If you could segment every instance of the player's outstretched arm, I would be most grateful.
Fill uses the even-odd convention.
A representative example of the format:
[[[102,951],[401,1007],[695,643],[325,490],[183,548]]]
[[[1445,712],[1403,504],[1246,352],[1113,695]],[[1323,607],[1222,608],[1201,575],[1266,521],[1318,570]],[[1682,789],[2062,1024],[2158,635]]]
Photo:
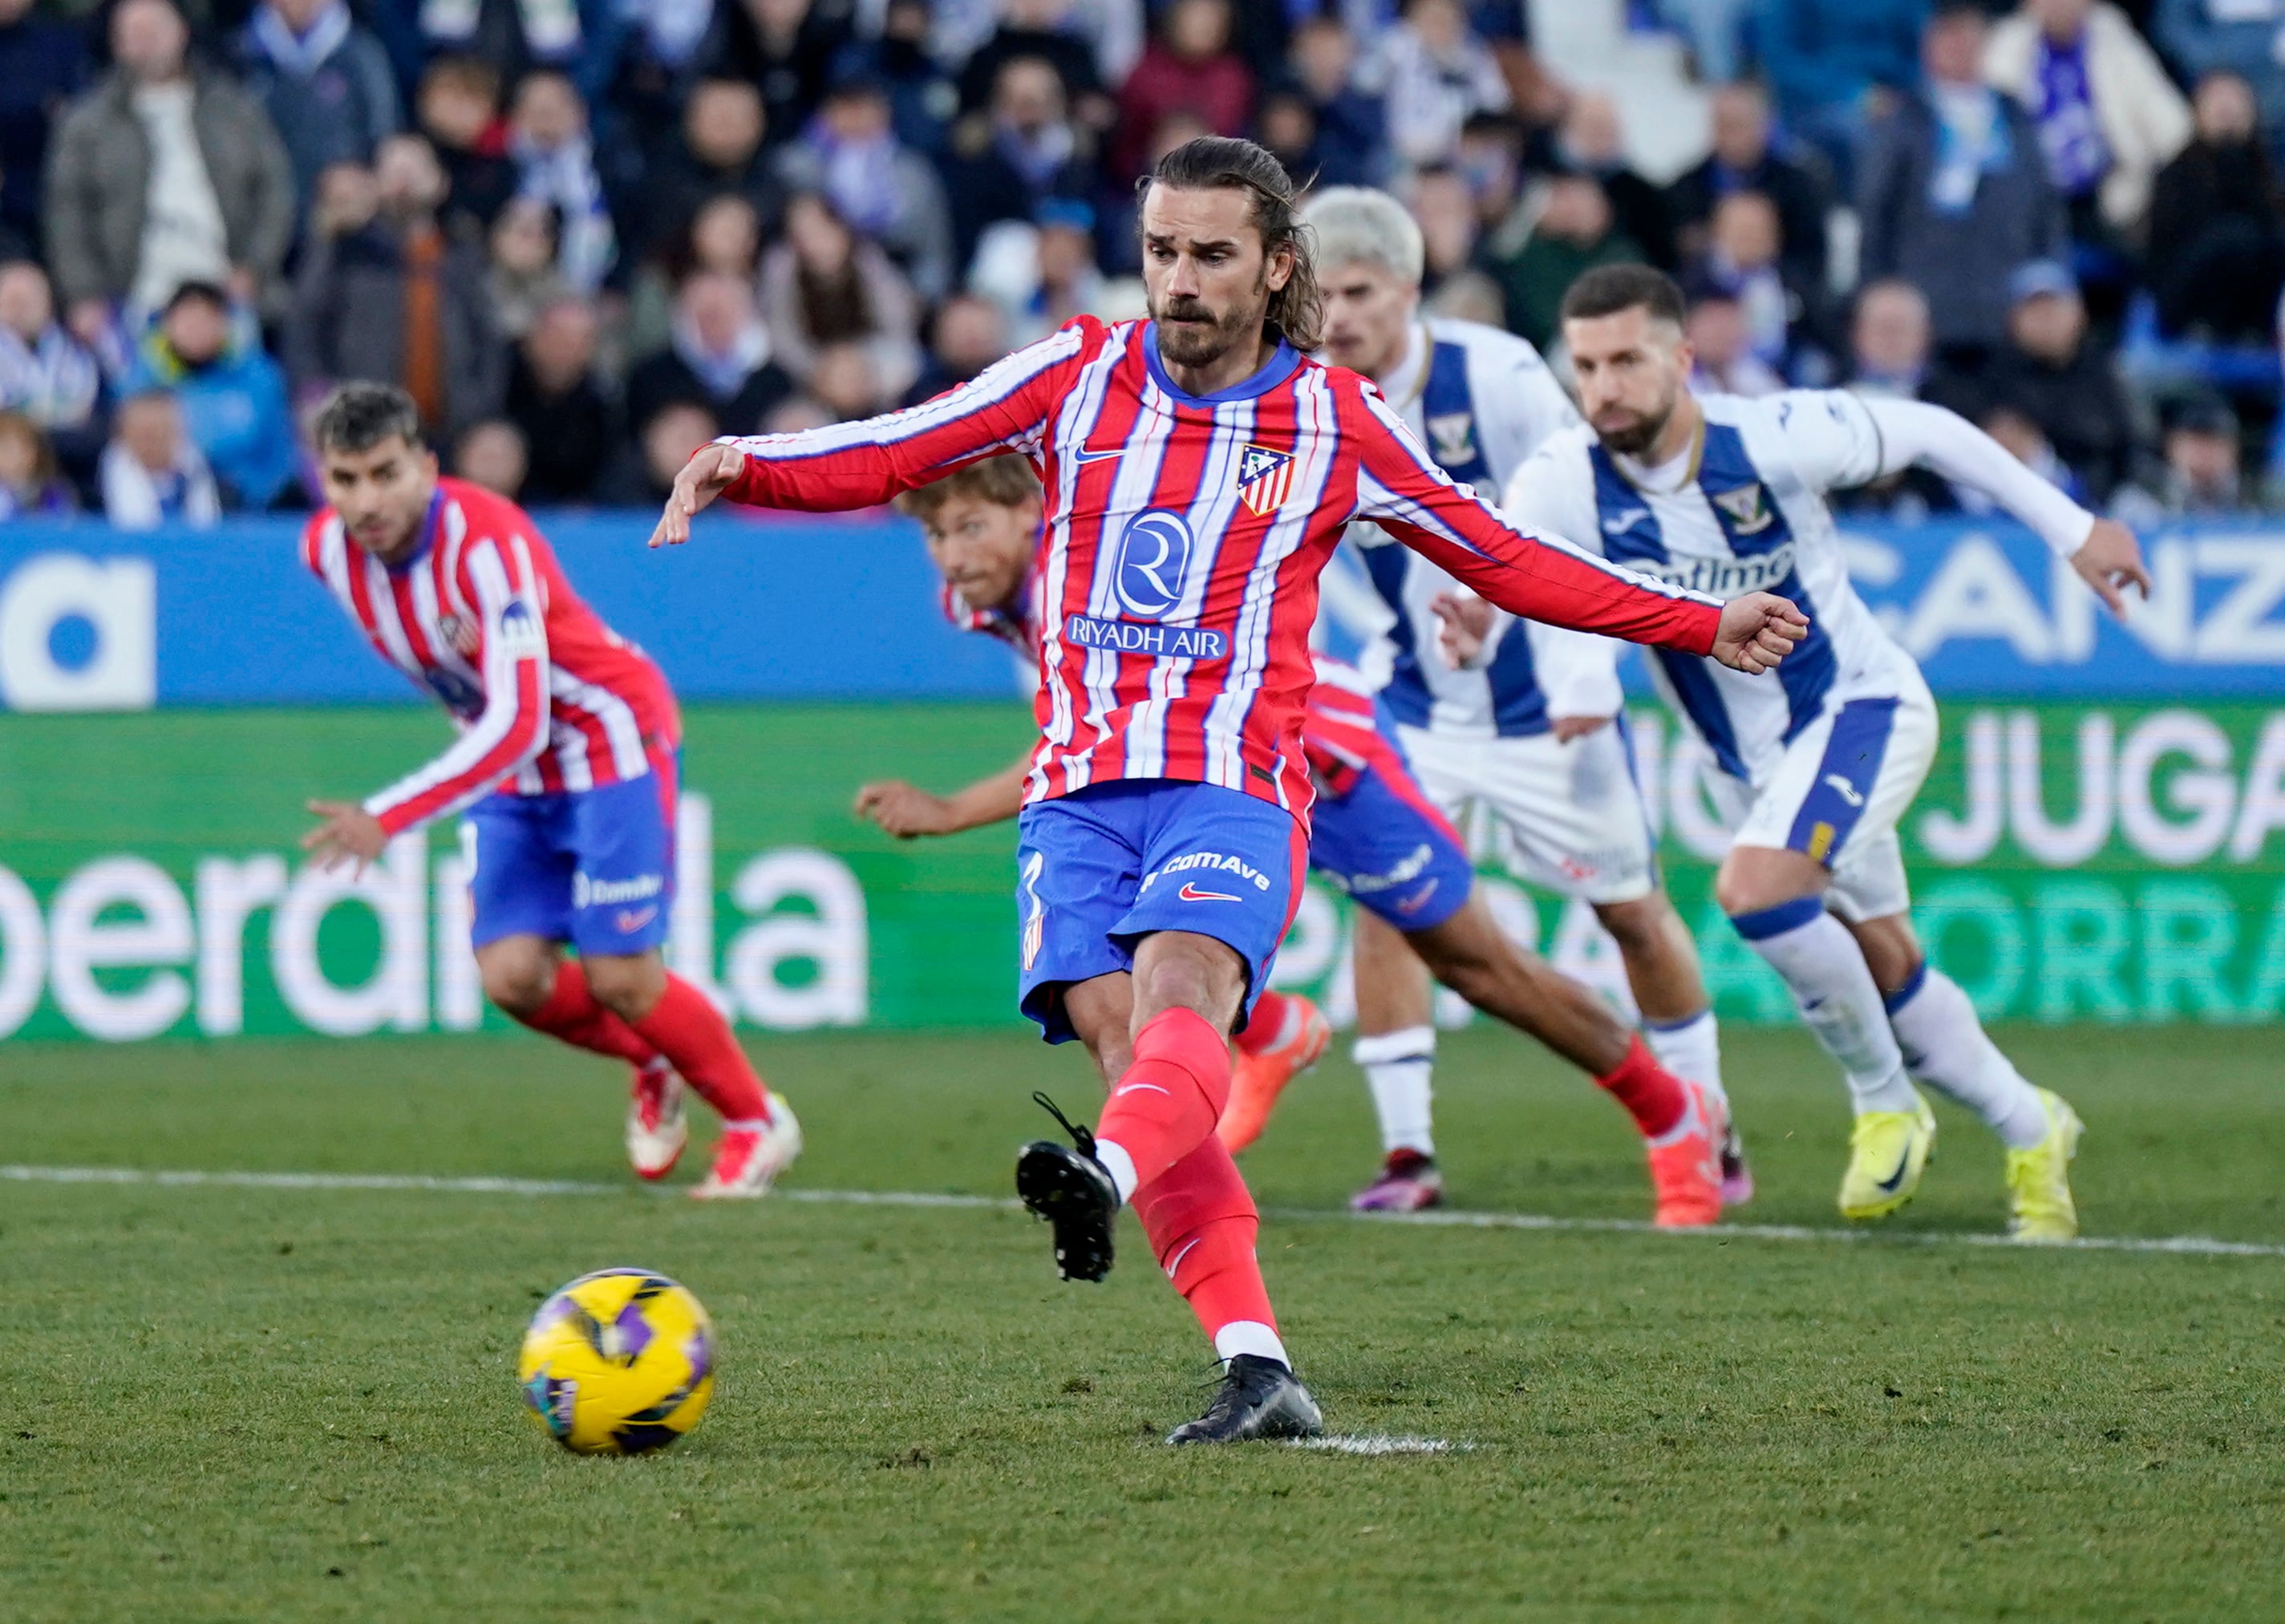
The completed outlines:
[[[799,432],[720,440],[699,451],[679,476],[650,540],[653,547],[687,540],[692,517],[717,498],[789,511],[836,512],[873,506],[972,462],[1007,452],[1040,456],[1048,419],[1065,392],[1071,362],[1101,341],[1102,323],[1084,317],[985,369],[977,378],[918,405],[874,418]]]
[[[1032,767],[1029,751],[1010,766],[974,782],[947,796],[936,796],[902,781],[878,781],[863,785],[855,799],[855,812],[898,839],[947,835],[1013,819],[1021,811],[1025,782]]]
[[[1800,408],[1810,459],[1818,458],[1826,439],[1832,441],[1831,467],[1816,469],[1831,484],[1861,483],[1919,463],[1953,482],[1981,491],[2033,530],[2123,618],[2125,612],[2124,588],[2135,586],[2147,600],[2152,584],[2137,539],[2122,523],[2096,516],[2022,464],[1984,431],[1946,408],[1916,401],[1865,398],[1837,393],[1826,396],[1822,421],[1812,396]],[[1860,415],[1870,427],[1871,459],[1848,443],[1851,417]]]

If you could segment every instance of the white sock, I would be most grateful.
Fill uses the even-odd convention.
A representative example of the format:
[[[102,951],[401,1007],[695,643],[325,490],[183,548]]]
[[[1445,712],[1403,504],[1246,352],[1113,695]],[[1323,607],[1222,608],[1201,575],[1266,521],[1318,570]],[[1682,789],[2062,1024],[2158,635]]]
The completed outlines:
[[[1355,1063],[1365,1071],[1380,1126],[1385,1152],[1409,1149],[1433,1158],[1432,1077],[1436,1036],[1434,1027],[1424,1025],[1355,1040],[1352,1053]]]
[[[1820,898],[1810,897],[1731,919],[1741,938],[1784,978],[1806,1024],[1830,1055],[1843,1068],[1857,1113],[1914,1110],[1917,1103],[1883,1000],[1856,939],[1841,922],[1826,913]]]
[[[2013,1149],[2028,1149],[2044,1140],[2047,1131],[2046,1114],[2038,1094],[1983,1031],[1968,995],[1944,974],[1925,966],[1888,1001],[1888,1018],[1910,1074],[1975,1111]]]
[[[1292,1364],[1281,1339],[1272,1328],[1260,1322],[1233,1321],[1223,1325],[1214,1335],[1213,1343],[1217,1357],[1225,1361],[1240,1354],[1250,1354],[1271,1360],[1291,1370]]]
[[[1130,1154],[1115,1142],[1098,1138],[1095,1143],[1095,1157],[1111,1176],[1122,1204],[1130,1201],[1138,1183],[1137,1173]]]
[[[1727,1100],[1722,1085],[1717,1023],[1710,1008],[1695,1016],[1666,1024],[1644,1021],[1641,1034],[1653,1055],[1666,1070],[1686,1080],[1697,1083],[1718,1099]]]

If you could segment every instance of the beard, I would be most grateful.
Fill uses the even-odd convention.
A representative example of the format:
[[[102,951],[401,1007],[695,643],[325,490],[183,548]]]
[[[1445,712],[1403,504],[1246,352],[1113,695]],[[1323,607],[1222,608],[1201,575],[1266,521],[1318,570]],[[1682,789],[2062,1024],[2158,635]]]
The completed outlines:
[[[1192,367],[1210,366],[1241,343],[1258,341],[1267,310],[1266,281],[1257,281],[1255,297],[1218,317],[1199,300],[1180,297],[1153,302],[1150,312],[1158,325],[1158,339],[1164,358],[1177,365]]]
[[[1665,433],[1676,404],[1676,399],[1670,396],[1653,410],[1638,415],[1616,428],[1606,429],[1599,423],[1595,425],[1595,431],[1601,443],[1608,451],[1639,459],[1656,446]]]

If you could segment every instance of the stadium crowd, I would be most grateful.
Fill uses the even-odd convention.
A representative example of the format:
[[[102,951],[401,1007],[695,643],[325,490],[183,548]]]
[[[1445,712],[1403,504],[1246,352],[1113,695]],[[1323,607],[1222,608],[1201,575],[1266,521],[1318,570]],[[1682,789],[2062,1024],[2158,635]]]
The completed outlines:
[[[2251,508],[2285,488],[2285,457],[2272,455],[2285,252],[2285,0],[2027,0],[2013,12],[1931,0],[1634,0],[1631,23],[1680,33],[1711,87],[1711,152],[1663,186],[1631,169],[1614,101],[1561,81],[1533,53],[1527,0],[0,0],[0,516],[92,510],[125,527],[309,506],[316,498],[303,426],[332,381],[363,377],[402,383],[457,472],[531,504],[656,504],[688,453],[714,435],[821,425],[928,397],[1076,313],[1140,314],[1133,183],[1163,150],[1200,133],[1251,134],[1300,177],[1391,187],[1424,227],[1430,309],[1503,325],[1551,350],[1563,289],[1589,266],[1646,259],[1683,279],[1704,385],[1747,393],[1841,382],[1951,404],[2077,496],[2132,520]],[[1960,507],[1960,494],[1917,475],[1854,498],[1859,508],[1914,515]]]

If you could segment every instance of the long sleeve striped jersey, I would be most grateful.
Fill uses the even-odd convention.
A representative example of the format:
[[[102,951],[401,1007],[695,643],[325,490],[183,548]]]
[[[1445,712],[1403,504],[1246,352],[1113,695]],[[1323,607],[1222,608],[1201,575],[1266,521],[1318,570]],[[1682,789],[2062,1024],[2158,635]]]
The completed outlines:
[[[824,512],[875,505],[985,457],[1014,452],[1029,459],[1044,483],[1046,521],[1037,560],[1040,741],[1026,792],[1033,802],[1118,779],[1164,778],[1213,783],[1272,800],[1305,817],[1310,793],[1300,734],[1313,674],[1309,641],[1320,573],[1350,520],[1370,519],[1500,607],[1535,620],[1706,655],[1720,621],[1717,601],[1610,565],[1561,541],[1527,534],[1438,467],[1370,381],[1281,347],[1252,378],[1209,397],[1188,394],[1166,374],[1151,324],[1080,318],[936,399],[888,416],[794,434],[733,439],[746,462],[726,494],[739,503]]]
[[[576,791],[642,776],[650,771],[649,751],[679,744],[679,718],[665,677],[642,651],[614,632],[576,595],[538,529],[521,508],[472,484],[441,479],[413,555],[392,569],[355,545],[330,506],[315,516],[302,534],[302,557],[383,657],[444,702],[459,729],[459,740],[435,759],[367,798],[363,806],[392,835],[454,813],[497,788],[528,795]]]

